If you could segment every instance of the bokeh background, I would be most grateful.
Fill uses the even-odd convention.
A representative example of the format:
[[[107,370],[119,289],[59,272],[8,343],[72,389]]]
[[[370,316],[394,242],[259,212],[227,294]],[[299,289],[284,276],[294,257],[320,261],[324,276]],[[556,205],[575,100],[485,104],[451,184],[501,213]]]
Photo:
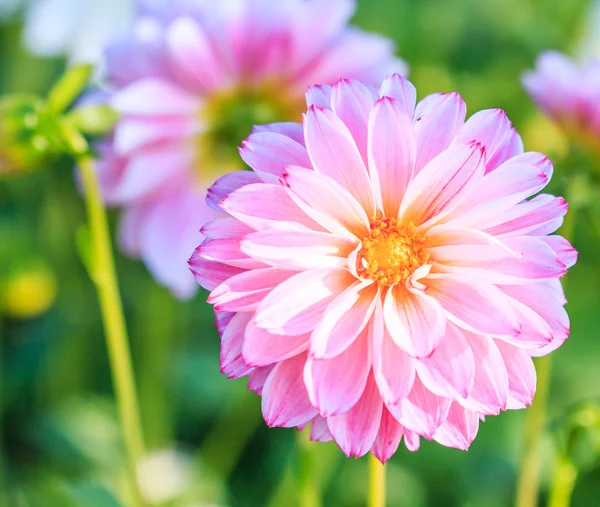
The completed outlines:
[[[76,232],[85,221],[84,207],[74,183],[72,166],[66,159],[28,176],[0,182],[0,505],[10,507],[114,507],[120,505],[115,492],[124,487],[124,462],[96,296],[77,251]],[[295,507],[294,470],[298,467],[295,430],[267,429],[261,419],[259,397],[245,390],[245,381],[228,381],[218,373],[219,342],[203,292],[189,303],[179,303],[154,283],[142,264],[118,255],[118,269],[131,338],[147,442],[152,453],[140,469],[141,488],[151,504],[166,507],[197,507],[208,505]],[[600,53],[600,9],[584,0],[361,0],[353,23],[395,39],[399,54],[411,65],[411,77],[421,96],[436,91],[459,91],[472,111],[496,107],[504,108],[524,138],[527,149],[547,152],[555,162],[556,174],[551,191],[562,192],[564,180],[579,162],[568,156],[568,144],[560,132],[538,112],[520,85],[519,75],[543,49],[558,49],[580,58]],[[525,410],[488,418],[468,454],[425,441],[417,453],[400,450],[388,464],[388,505],[403,507],[504,507],[512,504],[522,445]],[[0,92],[46,93],[70,61],[96,57],[102,39],[126,28],[132,0],[43,0],[36,3],[0,0]],[[553,446],[566,422],[583,403],[600,404],[600,270],[598,229],[585,217],[577,218],[574,241],[581,258],[569,276],[567,292],[572,323],[572,337],[555,353],[549,412],[550,436],[544,439],[543,494],[547,491]],[[333,443],[318,445],[315,463],[326,506],[364,506],[367,460],[347,460]],[[600,468],[593,434],[579,433],[574,458],[581,472],[573,497],[573,507],[600,507]],[[84,9],[87,4],[104,3],[103,10]]]

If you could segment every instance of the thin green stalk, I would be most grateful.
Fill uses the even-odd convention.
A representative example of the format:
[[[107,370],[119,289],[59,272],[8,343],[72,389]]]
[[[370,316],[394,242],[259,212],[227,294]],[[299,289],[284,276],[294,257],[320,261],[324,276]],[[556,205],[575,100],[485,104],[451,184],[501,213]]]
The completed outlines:
[[[550,387],[552,364],[551,354],[535,359],[537,375],[537,386],[535,399],[527,415],[525,426],[523,443],[524,449],[518,481],[515,507],[537,507],[538,503],[540,483],[540,466],[541,442],[545,432],[547,405]],[[560,232],[568,240],[572,240],[575,221],[576,207],[566,215],[565,220]],[[563,279],[563,286],[565,286],[566,279]]]
[[[321,507],[319,482],[316,474],[317,446],[321,444],[310,441],[310,431],[306,429],[297,433],[298,453],[298,471],[297,480],[299,504],[300,507]]]
[[[69,128],[65,124],[64,133],[65,139],[75,154],[75,158],[81,175],[82,186],[88,215],[91,244],[91,254],[88,260],[91,277],[97,289],[115,392],[127,455],[129,484],[134,504],[141,507],[143,503],[139,490],[136,473],[137,464],[144,453],[143,435],[140,421],[138,404],[124,315],[118,285],[112,250],[108,223],[93,160],[87,149],[87,144],[77,131]]]
[[[576,482],[578,474],[577,469],[571,460],[566,456],[562,456],[556,465],[554,470],[549,497],[548,507],[569,507],[571,502],[571,498]]]
[[[368,507],[385,507],[386,503],[386,471],[385,467],[373,454],[369,454],[368,458],[369,460],[369,479],[368,502]]]
[[[551,355],[535,359],[537,375],[537,386],[535,399],[527,415],[523,439],[524,451],[521,464],[521,470],[517,488],[516,507],[537,507],[538,503],[540,476],[540,457],[541,441],[544,431],[546,419],[546,409],[551,377]]]

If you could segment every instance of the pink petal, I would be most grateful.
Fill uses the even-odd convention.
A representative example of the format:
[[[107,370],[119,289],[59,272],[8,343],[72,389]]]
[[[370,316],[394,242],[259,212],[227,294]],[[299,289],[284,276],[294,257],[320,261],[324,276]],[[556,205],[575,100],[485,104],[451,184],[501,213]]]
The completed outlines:
[[[328,359],[339,355],[350,346],[363,330],[371,318],[375,306],[375,302],[378,297],[378,289],[376,284],[366,284],[358,282],[339,295],[327,306],[323,318],[313,331],[310,338],[311,347],[310,352],[315,359]]]
[[[510,299],[505,297],[504,293],[494,285],[480,281],[474,278],[469,278],[451,275],[430,275],[427,280],[428,285],[427,294],[438,302],[448,314],[448,319],[460,327],[478,333],[500,335],[517,335],[521,332],[516,313]]]
[[[414,452],[418,450],[420,446],[420,439],[419,435],[413,432],[408,430],[405,427],[404,432],[404,441],[406,446],[409,451]]]
[[[200,254],[197,248],[188,262],[190,269],[196,280],[202,287],[208,290],[213,290],[232,276],[236,275],[245,271],[244,269],[227,265],[220,262],[205,260]]]
[[[344,122],[351,134],[359,150],[365,164],[367,163],[367,132],[368,118],[375,101],[373,94],[367,87],[358,81],[354,81],[342,79],[333,87],[331,96],[332,108],[334,114]]]
[[[273,333],[288,335],[299,335],[313,330],[320,321],[328,304],[337,295],[349,287],[356,280],[344,269],[317,269],[298,273],[274,289],[262,302],[256,312],[255,319],[257,325]]]
[[[145,118],[138,118],[125,117],[116,125],[114,136],[114,148],[117,155],[130,155],[141,148],[148,147],[160,142],[167,142],[175,140],[185,140],[191,138],[199,133],[199,128],[198,123],[193,118],[173,116],[175,117]]]
[[[371,449],[371,451],[377,458],[380,462],[384,463],[389,460],[396,451],[402,438],[403,432],[403,428],[384,406],[382,413],[381,421],[378,433]]]
[[[406,72],[405,63],[397,61],[391,61],[394,51],[393,45],[389,39],[376,34],[364,32],[355,28],[347,28],[344,32],[332,39],[326,51],[322,52],[319,58],[300,75],[295,76],[297,88],[304,90],[308,86],[316,82],[325,83],[333,83],[341,77],[356,79],[368,83],[377,83],[391,72]],[[314,31],[314,26],[310,26],[310,31]],[[390,63],[392,67],[390,72]]]
[[[305,423],[317,415],[317,411],[311,404],[303,380],[302,374],[306,358],[306,354],[301,354],[277,364],[270,373],[263,388],[262,401],[262,412],[267,426],[292,427]]]
[[[343,414],[328,418],[328,426],[335,441],[347,457],[354,456],[359,457],[367,453],[373,445],[377,436],[381,423],[383,404],[372,375],[369,375],[368,381],[360,400],[348,411]]]
[[[388,405],[397,403],[409,394],[415,379],[415,367],[412,358],[398,347],[389,334],[384,325],[381,304],[378,302],[371,324],[370,330],[373,355],[373,370],[375,379],[384,402]]]
[[[362,240],[369,232],[369,219],[361,206],[351,194],[334,180],[327,176],[318,172],[296,167],[288,167],[284,179],[292,193],[291,197],[305,213],[332,233],[343,236],[349,233]]]
[[[465,333],[471,347],[475,361],[475,380],[469,397],[459,402],[465,407],[485,415],[496,415],[507,408],[509,389],[509,385],[507,370],[500,352],[493,339],[489,337]]]
[[[414,171],[419,171],[438,155],[448,148],[462,126],[464,122],[466,113],[466,105],[458,93],[432,95],[420,101],[416,108],[415,115],[415,130],[417,141],[418,153]]]
[[[446,327],[446,334],[440,344],[430,356],[419,360],[420,364],[416,364],[420,379],[428,389],[437,394],[448,398],[467,397],[473,386],[475,369],[474,358],[468,342],[459,328],[449,323]]]
[[[124,209],[119,219],[118,234],[119,247],[128,255],[134,257],[139,257],[141,254],[141,243],[140,232],[143,228],[147,215],[147,205],[144,203],[137,203],[137,205],[131,205]]]
[[[368,173],[359,151],[350,132],[343,122],[330,111],[310,106],[304,122],[306,144],[313,168],[318,171],[332,178],[349,191],[358,201],[369,216],[374,215],[375,207]]]
[[[172,22],[166,30],[166,45],[173,62],[183,78],[197,87],[205,91],[214,90],[223,85],[225,79],[222,59],[217,53],[212,45],[208,34],[196,21],[188,17],[181,17]]]
[[[400,209],[400,216],[405,216],[420,224],[435,217],[438,220],[448,214],[466,198],[480,179],[485,169],[483,148],[475,144],[471,146],[461,145],[453,146],[429,162],[414,178],[410,183],[403,197]]]
[[[505,112],[500,109],[491,109],[479,111],[472,115],[466,122],[458,133],[455,142],[460,143],[469,144],[474,141],[480,143],[485,149],[487,162],[494,160],[496,153],[504,149],[504,142],[512,140],[512,125]]]
[[[514,252],[518,252],[518,256],[497,257],[481,255],[485,250],[479,250],[476,257],[472,255],[469,261],[457,261],[450,263],[439,264],[439,270],[448,273],[470,276],[492,284],[520,284],[535,281],[548,280],[562,277],[567,271],[566,265],[560,260],[558,256],[544,241],[537,237],[521,236],[505,238],[503,243]]]
[[[572,267],[577,261],[578,254],[569,241],[561,236],[554,235],[539,238],[557,254],[559,260],[568,268]]]
[[[389,217],[397,217],[403,196],[413,175],[415,160],[417,153],[417,145],[411,117],[405,111],[402,103],[388,97],[384,97],[378,100],[369,117],[369,165],[372,179],[378,182],[384,214]]]
[[[251,171],[242,170],[229,173],[219,178],[208,190],[206,199],[209,206],[215,210],[220,211],[221,202],[232,192],[246,185],[263,182],[262,181],[257,174]]]
[[[286,165],[295,165],[303,167],[312,167],[306,148],[301,144],[282,134],[270,132],[258,132],[252,134],[243,142],[239,152],[241,157],[259,176],[267,181],[275,183],[284,174]]]
[[[159,79],[143,79],[130,84],[113,95],[111,102],[112,107],[122,114],[151,115],[194,115],[199,108],[199,100],[191,94],[167,81]]]
[[[527,352],[511,345],[495,339],[495,343],[501,355],[508,374],[508,399],[507,408],[512,409],[520,409],[531,405],[536,389],[536,373],[535,366],[531,358]]]
[[[332,109],[331,100],[332,91],[332,87],[328,85],[314,85],[309,87],[306,93],[306,99],[307,107],[309,108],[314,105],[319,108],[326,109]]]
[[[242,252],[251,257],[272,266],[295,270],[342,267],[346,266],[349,253],[354,249],[354,242],[346,238],[328,233],[305,230],[290,231],[268,230],[267,231],[250,234],[243,238],[240,244]]]
[[[257,306],[271,290],[294,274],[294,272],[277,268],[267,268],[263,269],[256,269],[243,272],[228,279],[212,291],[208,298],[207,303],[214,305],[215,311],[251,311],[255,310]]]
[[[537,313],[550,327],[554,336],[555,348],[564,342],[568,336],[570,327],[568,315],[563,307],[565,302],[561,292],[555,293],[550,282],[543,282],[541,283],[512,286],[503,286],[502,290],[515,299],[519,301]],[[537,350],[536,355],[540,354],[543,355],[541,350]],[[560,287],[558,280],[557,283]]]
[[[445,333],[446,319],[441,307],[434,299],[417,291],[409,291],[401,286],[393,286],[388,292],[385,298],[383,310],[385,325],[391,337],[400,348],[413,357],[426,357],[438,346]]]
[[[512,158],[523,154],[524,150],[523,142],[521,137],[513,127],[506,135],[500,144],[493,156],[488,158],[486,165],[487,167],[487,172],[494,170],[502,164]]]
[[[248,389],[254,392],[260,396],[262,393],[264,385],[268,377],[274,366],[275,365],[271,365],[265,367],[255,368],[249,376]]]
[[[214,311],[215,319],[214,325],[217,329],[219,336],[222,336],[227,326],[235,315],[235,313],[229,312],[224,312]]]
[[[173,146],[161,146],[139,152],[130,158],[124,169],[119,182],[113,189],[111,199],[117,202],[124,202],[142,198],[157,191],[161,191],[179,181],[187,179],[187,172],[193,161],[193,155],[190,150],[175,145]]]
[[[312,421],[310,438],[312,441],[323,442],[330,442],[333,438],[329,430],[326,418],[317,415]]]
[[[499,338],[503,341],[520,348],[535,350],[539,349],[549,344],[554,338],[553,332],[550,326],[540,315],[517,299],[511,297],[511,303],[517,314],[517,318],[521,328],[521,333],[516,336],[500,336]]]
[[[298,230],[314,230],[323,231],[323,229],[303,211],[294,202],[288,195],[284,187],[278,185],[263,183],[247,185],[232,192],[221,201],[221,208],[239,220],[255,230],[262,231],[270,229],[287,230],[291,231]]]
[[[254,230],[233,217],[227,216],[223,218],[219,218],[206,223],[201,229],[200,231],[206,238],[213,239],[225,239],[240,238],[252,232]]]
[[[568,210],[568,206],[565,200],[561,197],[556,198],[550,195],[544,194],[537,196],[530,200],[519,204],[508,210],[499,217],[497,225],[486,225],[486,233],[497,236],[503,235],[518,236],[531,233],[542,226],[549,223],[562,218]]]
[[[485,175],[478,184],[475,190],[452,215],[456,221],[469,226],[475,226],[483,228],[488,222],[496,223],[499,217],[519,203],[544,188],[550,180],[551,174],[551,167],[539,161],[541,165],[532,163],[535,159],[526,154],[514,158],[503,164],[495,170]]]
[[[443,423],[447,416],[452,402],[448,399],[435,395],[425,387],[418,377],[415,380],[411,393],[398,404],[394,405],[387,405],[387,407],[395,418],[404,426],[408,429],[429,439],[433,437],[433,435],[439,426]]]
[[[246,364],[257,367],[264,366],[283,361],[300,353],[305,351],[308,347],[310,338],[308,334],[296,336],[277,335],[270,333],[266,330],[258,327],[251,321],[248,325],[246,330],[244,343],[242,349],[242,354]]]
[[[233,317],[225,329],[221,337],[221,346],[220,361],[221,373],[225,374],[230,378],[239,378],[249,374],[254,369],[243,362],[242,352],[242,348],[246,327],[252,317],[252,313],[236,313]]]
[[[327,417],[347,412],[356,404],[363,393],[371,367],[369,343],[366,330],[342,353],[332,359],[316,359],[309,356],[304,372],[304,379],[312,404],[318,408],[321,415]]]
[[[206,260],[220,262],[235,267],[247,269],[256,269],[268,267],[268,265],[262,263],[250,257],[240,249],[240,238],[232,238],[230,239],[217,239],[204,241],[196,250],[199,256]]]
[[[308,65],[321,55],[323,49],[336,37],[346,29],[349,21],[356,10],[356,4],[350,0],[318,0],[307,3],[301,1],[289,2],[293,8],[293,12],[291,16],[294,52],[292,58],[298,67],[302,68]],[[318,19],[319,23],[314,22]]]
[[[402,110],[412,119],[415,111],[416,103],[416,90],[413,84],[405,78],[398,74],[394,74],[385,78],[380,89],[380,96],[395,99],[396,103],[400,110]]]
[[[475,412],[465,409],[455,402],[451,407],[447,418],[444,422],[436,431],[433,438],[441,444],[448,447],[467,451],[477,434],[479,425],[479,415]]]
[[[264,125],[254,125],[252,133],[268,132],[281,134],[295,141],[304,146],[304,132],[302,124],[293,122],[280,122]]]

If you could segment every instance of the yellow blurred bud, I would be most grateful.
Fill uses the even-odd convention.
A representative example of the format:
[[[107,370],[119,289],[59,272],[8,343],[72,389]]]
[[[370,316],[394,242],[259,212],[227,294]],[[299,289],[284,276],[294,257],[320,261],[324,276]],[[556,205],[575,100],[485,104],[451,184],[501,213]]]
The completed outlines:
[[[548,153],[555,157],[563,157],[568,153],[569,147],[569,143],[568,139],[561,128],[552,121],[552,120],[540,113],[535,113],[525,124],[521,132],[526,149],[526,151],[537,151],[543,153]]]
[[[5,315],[15,318],[33,318],[46,312],[55,301],[57,293],[57,282],[54,274],[48,267],[41,265],[35,265],[10,275],[0,283],[0,308]]]
[[[57,131],[54,116],[48,112],[44,102],[40,99],[32,96],[22,95],[10,95],[0,99],[0,177],[21,174],[35,170],[51,158],[59,154],[61,141]]]

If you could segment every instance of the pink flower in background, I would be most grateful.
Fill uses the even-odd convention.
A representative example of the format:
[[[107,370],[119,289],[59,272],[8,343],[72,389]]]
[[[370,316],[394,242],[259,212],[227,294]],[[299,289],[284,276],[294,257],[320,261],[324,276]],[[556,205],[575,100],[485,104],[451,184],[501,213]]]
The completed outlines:
[[[334,439],[347,455],[361,456],[370,450],[383,462],[391,457],[403,436],[408,449],[418,449],[420,437],[465,450],[476,436],[480,419],[507,409],[521,409],[532,403],[537,378],[531,356],[549,353],[563,343],[570,329],[559,279],[576,260],[576,252],[564,238],[551,234],[560,226],[567,209],[564,199],[538,193],[551,179],[552,163],[540,153],[524,153],[521,139],[502,110],[480,111],[465,122],[466,105],[458,94],[434,94],[417,103],[413,85],[396,74],[384,81],[378,95],[358,81],[342,80],[333,87],[312,87],[307,94],[309,108],[302,124],[276,124],[258,128],[243,144],[240,155],[255,172],[240,171],[224,176],[209,190],[208,201],[226,212],[202,228],[206,238],[189,261],[199,283],[210,291],[222,340],[221,368],[231,378],[249,375],[249,388],[262,394],[263,415],[269,426],[302,427],[312,421],[312,438],[318,440]]]
[[[121,244],[128,253],[142,258],[156,279],[182,298],[192,296],[197,286],[186,265],[186,260],[202,238],[197,228],[216,213],[206,206],[204,197],[208,186],[226,171],[243,168],[236,148],[256,124],[300,119],[306,87],[317,82],[334,82],[341,77],[354,77],[375,84],[393,70],[403,70],[404,64],[393,57],[393,46],[388,39],[347,26],[355,7],[352,0],[236,0],[209,1],[197,0],[139,1],[139,11],[130,34],[106,50],[106,69],[111,87],[109,102],[122,115],[113,135],[98,147],[102,158],[98,169],[107,203],[124,207],[121,225]]]
[[[524,73],[523,78],[524,86],[540,108],[560,125],[575,141],[586,145],[600,152],[600,59],[590,58],[585,64],[579,65],[561,53],[550,51],[540,54],[536,63],[536,70]]]

